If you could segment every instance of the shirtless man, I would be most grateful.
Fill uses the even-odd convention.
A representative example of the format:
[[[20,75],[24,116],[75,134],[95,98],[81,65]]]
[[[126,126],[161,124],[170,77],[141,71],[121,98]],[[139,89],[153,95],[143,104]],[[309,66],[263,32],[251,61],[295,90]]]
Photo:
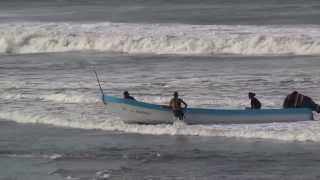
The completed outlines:
[[[187,104],[181,99],[179,97],[178,92],[174,92],[173,96],[174,96],[170,101],[169,107],[170,105],[170,107],[173,111],[174,116],[178,118],[179,120],[183,120],[184,116],[184,114],[183,109],[185,109],[187,108]],[[182,107],[182,103],[184,106],[184,108],[183,108]]]

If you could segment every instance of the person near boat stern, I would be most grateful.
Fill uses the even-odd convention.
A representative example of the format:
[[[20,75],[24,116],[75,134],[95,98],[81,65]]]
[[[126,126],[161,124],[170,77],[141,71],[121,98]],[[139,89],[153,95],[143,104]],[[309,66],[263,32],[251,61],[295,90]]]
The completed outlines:
[[[320,113],[320,105],[314,102],[313,99],[308,96],[306,96],[296,91],[294,91],[288,95],[287,96],[284,101],[283,104],[283,108],[308,108],[312,110],[318,112],[316,113]]]
[[[187,103],[185,103],[180,97],[179,99],[179,95],[178,92],[174,92],[173,97],[170,101],[169,107],[170,105],[170,107],[173,111],[174,116],[178,118],[179,120],[183,120],[184,116],[184,112],[183,110],[187,108]],[[182,109],[182,103],[184,107]]]
[[[124,99],[128,99],[135,100],[135,98],[130,95],[128,91],[124,91],[123,93],[123,97]]]
[[[261,103],[255,96],[256,94],[252,92],[250,92],[249,91],[248,96],[251,101],[251,109],[261,109]]]

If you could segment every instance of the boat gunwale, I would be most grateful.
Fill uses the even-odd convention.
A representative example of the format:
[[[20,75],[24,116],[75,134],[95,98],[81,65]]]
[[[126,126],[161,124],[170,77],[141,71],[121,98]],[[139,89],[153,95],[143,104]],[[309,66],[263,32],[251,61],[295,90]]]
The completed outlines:
[[[295,114],[304,114],[309,113],[307,114],[312,114],[312,110],[307,108],[298,108],[276,109],[260,109],[256,110],[252,109],[218,109],[196,108],[188,108],[187,107],[186,112],[190,113],[199,114],[205,114],[226,115],[246,115],[244,114],[251,115],[267,115],[271,116],[274,115]],[[128,99],[121,98],[113,96],[105,95],[102,97],[103,103],[104,101],[107,105],[109,102],[129,105],[137,107],[155,110],[170,112],[173,111],[166,105],[161,105],[149,103]]]

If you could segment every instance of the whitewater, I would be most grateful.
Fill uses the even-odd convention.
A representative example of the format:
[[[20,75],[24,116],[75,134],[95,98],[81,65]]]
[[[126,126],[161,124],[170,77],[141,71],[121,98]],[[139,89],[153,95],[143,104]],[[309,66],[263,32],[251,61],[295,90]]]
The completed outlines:
[[[173,56],[163,55],[156,57],[148,55],[113,54],[102,52],[87,52],[83,53],[75,52],[62,53],[2,55],[0,80],[2,89],[0,97],[2,101],[2,107],[0,111],[0,119],[13,121],[21,123],[38,123],[72,128],[93,129],[155,135],[191,135],[200,136],[274,139],[288,141],[320,141],[319,131],[320,125],[319,121],[288,123],[218,125],[187,125],[179,123],[171,125],[143,125],[125,124],[115,114],[110,114],[101,101],[101,96],[92,70],[96,69],[100,73],[103,86],[107,94],[121,96],[123,90],[129,90],[138,100],[167,105],[173,91],[179,90],[189,105],[193,107],[202,107],[242,109],[250,105],[246,92],[255,91],[262,102],[264,108],[280,108],[283,100],[287,93],[294,89],[313,97],[319,102],[316,84],[320,83],[317,57],[297,56],[283,56],[281,61],[276,57],[242,57],[224,55],[219,57],[203,56]],[[289,70],[284,70],[283,66],[289,66]],[[176,67],[185,67],[177,71]],[[302,63],[301,58],[306,59]]]
[[[0,53],[5,54],[19,54],[55,52],[84,51],[112,52],[134,54],[158,54],[181,55],[202,55],[209,56],[225,54],[254,56],[269,55],[320,55],[320,25],[209,25],[166,24],[128,23],[96,22],[95,23],[57,22],[16,22],[14,23],[0,23]]]

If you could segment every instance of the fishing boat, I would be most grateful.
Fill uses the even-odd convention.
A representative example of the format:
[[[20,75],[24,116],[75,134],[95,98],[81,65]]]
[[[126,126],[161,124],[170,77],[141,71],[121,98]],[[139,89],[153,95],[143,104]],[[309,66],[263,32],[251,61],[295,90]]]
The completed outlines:
[[[257,110],[251,109],[217,109],[195,108],[187,108],[184,112],[185,116],[183,120],[186,124],[220,124],[243,123],[261,123],[284,122],[304,121],[313,120],[313,114],[311,110],[306,108],[272,109],[261,109]],[[172,110],[168,106],[149,103],[107,95],[103,95],[102,99],[108,110],[113,113],[126,123],[158,124],[163,123],[172,123],[178,120],[173,115]]]
[[[305,108],[272,109],[218,109],[194,108],[188,108],[184,110],[184,117],[183,121],[187,124],[220,124],[243,123],[261,123],[284,122],[306,121],[310,120],[314,120],[313,114],[311,109]],[[143,102],[130,99],[126,99],[113,96],[105,95],[102,88],[96,71],[94,71],[102,96],[102,100],[109,111],[122,119],[126,123],[160,124],[161,123],[172,123],[178,120],[173,115],[172,110],[168,106]]]

